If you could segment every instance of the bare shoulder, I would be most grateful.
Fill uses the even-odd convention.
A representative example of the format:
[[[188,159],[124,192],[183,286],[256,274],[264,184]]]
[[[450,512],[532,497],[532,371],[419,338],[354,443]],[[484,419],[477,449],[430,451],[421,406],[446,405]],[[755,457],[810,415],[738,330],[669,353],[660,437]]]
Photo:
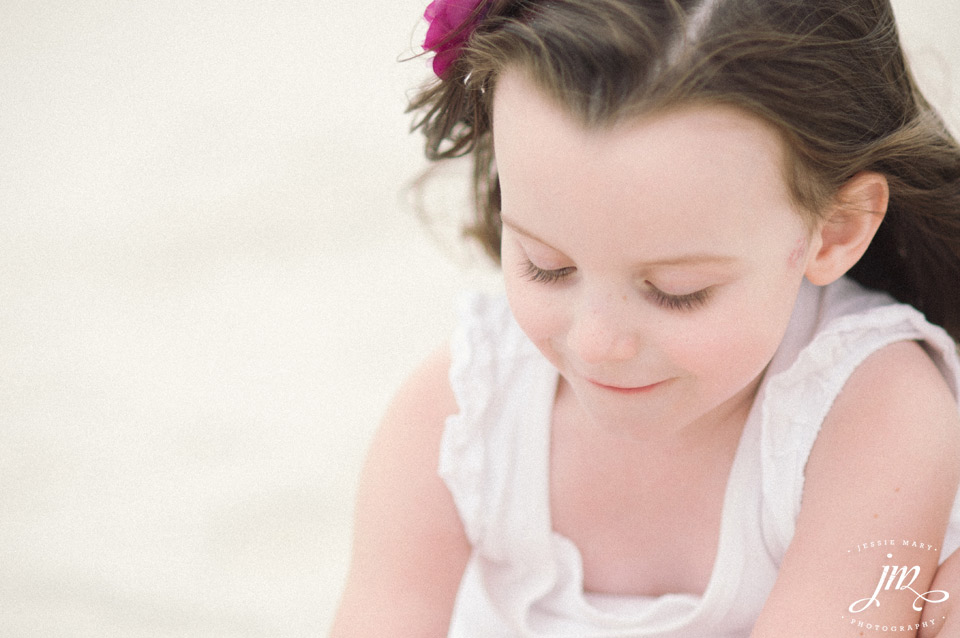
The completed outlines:
[[[913,628],[907,635],[915,635],[920,614],[909,601],[876,583],[886,564],[915,566],[913,589],[919,592],[929,591],[960,476],[960,418],[953,394],[932,359],[918,343],[907,341],[891,344],[870,355],[851,375],[826,416],[806,465],[802,501],[793,538],[781,565],[778,579],[752,635],[756,638],[769,636],[858,635],[857,622]],[[785,625],[797,628],[794,633],[782,631]]]
[[[450,360],[448,349],[442,347],[430,356],[402,386],[388,409],[371,446],[359,485],[354,526],[354,545],[350,573],[333,632],[334,637],[381,635],[445,635],[455,596],[470,550],[452,498],[437,472],[439,448],[446,418],[458,410],[448,379]],[[396,633],[402,629],[410,633]]]
[[[940,408],[956,414],[956,402],[946,381],[925,349],[917,341],[899,341],[882,348],[867,358],[854,372],[843,390],[844,394],[856,394],[872,403],[878,401],[890,408],[897,404],[926,404],[930,401],[935,402],[928,408]],[[889,390],[906,391],[893,393]]]
[[[918,342],[902,341],[888,345],[869,356],[852,374],[834,404],[824,423],[824,433],[853,436],[857,444],[861,446],[887,445],[891,438],[903,445],[902,451],[937,455],[958,456],[950,452],[960,450],[960,417],[957,410],[957,403],[948,384],[931,358]]]
[[[925,508],[932,515],[925,527],[914,531],[939,539],[942,535],[960,474],[960,416],[951,389],[928,354],[917,342],[905,341],[891,344],[870,355],[852,374],[827,415],[807,465],[804,499],[860,491],[863,502],[883,510],[883,516],[910,526],[903,517],[916,516]]]
[[[447,417],[456,412],[458,408],[449,381],[450,356],[449,347],[445,345],[432,352],[411,375],[400,388],[385,415],[379,436],[418,436],[439,438]]]
[[[377,518],[402,522],[406,525],[419,525],[421,516],[456,515],[448,506],[452,506],[452,498],[437,473],[440,442],[447,418],[458,410],[448,379],[450,357],[448,348],[444,346],[432,353],[402,385],[388,408],[370,448],[360,484],[358,503],[358,515],[364,514],[364,508],[375,508]],[[358,518],[357,525],[368,521]]]

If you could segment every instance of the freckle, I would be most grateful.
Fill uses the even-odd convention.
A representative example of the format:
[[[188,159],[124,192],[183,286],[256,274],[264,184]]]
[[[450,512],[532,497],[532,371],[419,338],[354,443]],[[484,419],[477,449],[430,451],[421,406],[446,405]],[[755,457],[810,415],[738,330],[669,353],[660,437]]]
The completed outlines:
[[[874,513],[873,518],[879,518],[879,514]]]

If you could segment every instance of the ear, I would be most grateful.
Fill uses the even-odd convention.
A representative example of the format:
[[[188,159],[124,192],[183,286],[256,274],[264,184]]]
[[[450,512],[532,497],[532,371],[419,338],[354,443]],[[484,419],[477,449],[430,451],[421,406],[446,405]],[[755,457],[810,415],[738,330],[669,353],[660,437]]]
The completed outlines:
[[[850,179],[841,187],[827,213],[818,223],[812,237],[810,256],[805,273],[807,280],[816,285],[827,285],[842,276],[858,261],[867,249],[886,213],[889,197],[889,187],[885,176],[874,172],[861,172]]]

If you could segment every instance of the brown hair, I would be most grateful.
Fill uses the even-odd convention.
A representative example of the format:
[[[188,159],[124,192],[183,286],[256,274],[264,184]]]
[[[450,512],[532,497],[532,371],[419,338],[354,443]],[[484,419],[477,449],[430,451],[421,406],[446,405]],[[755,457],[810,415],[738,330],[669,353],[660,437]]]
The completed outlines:
[[[856,280],[913,305],[960,340],[960,147],[919,91],[904,58],[889,0],[487,0],[483,18],[443,80],[424,88],[413,98],[410,109],[422,113],[413,126],[425,134],[427,158],[438,160],[473,154],[476,221],[468,231],[499,261],[500,193],[492,147],[491,106],[498,76],[508,67],[524,68],[539,86],[587,127],[607,126],[628,117],[686,102],[729,104],[745,110],[774,125],[788,144],[787,180],[798,207],[815,218],[849,178],[866,169],[884,174],[891,188],[888,212],[865,256],[848,273]]]

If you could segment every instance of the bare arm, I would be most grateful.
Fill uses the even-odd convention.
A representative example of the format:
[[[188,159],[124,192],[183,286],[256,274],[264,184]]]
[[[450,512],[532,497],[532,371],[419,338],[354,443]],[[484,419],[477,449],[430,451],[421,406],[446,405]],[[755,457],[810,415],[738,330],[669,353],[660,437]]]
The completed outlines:
[[[931,587],[934,591],[946,591],[951,597],[940,604],[925,606],[922,615],[922,626],[917,638],[960,638],[960,617],[956,613],[958,598],[960,598],[960,550],[955,550],[939,567]]]
[[[372,446],[360,481],[355,516],[353,557],[347,582],[331,638],[368,638],[372,636],[437,637],[446,635],[457,590],[470,550],[450,493],[436,473],[439,445],[446,417],[458,410],[447,379],[449,356],[445,350],[434,354],[404,385],[388,411]]]
[[[925,605],[916,595],[930,591],[950,510],[960,476],[960,421],[953,397],[932,361],[915,342],[901,342],[887,347],[868,358],[853,374],[828,414],[807,465],[803,500],[793,540],[786,553],[777,581],[752,634],[752,638],[868,635],[876,632],[869,627],[896,627],[897,635],[917,636],[920,613],[913,604]]]

